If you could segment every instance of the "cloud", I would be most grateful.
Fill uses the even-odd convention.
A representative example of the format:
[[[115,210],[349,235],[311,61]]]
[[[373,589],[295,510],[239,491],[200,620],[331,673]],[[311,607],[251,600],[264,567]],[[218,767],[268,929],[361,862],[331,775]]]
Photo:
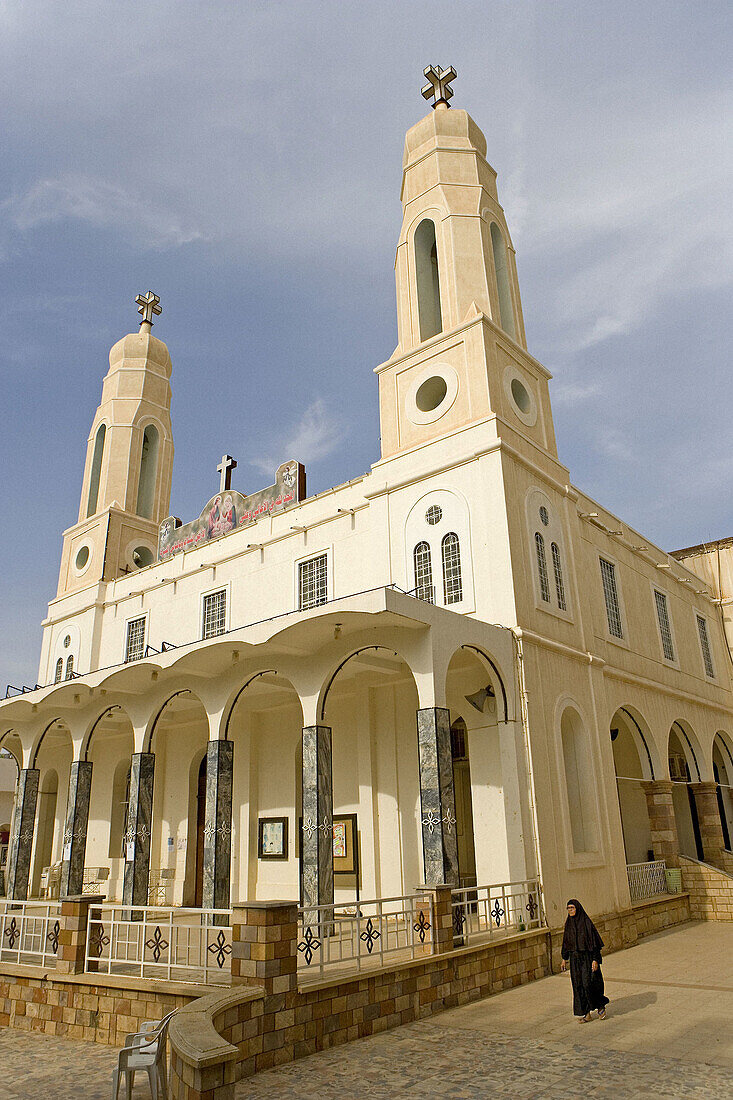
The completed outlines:
[[[286,458],[294,458],[306,465],[317,463],[327,457],[339,448],[344,438],[344,426],[327,411],[324,401],[319,398],[306,409],[299,423],[287,437],[268,455],[250,459],[251,465],[269,474]],[[272,457],[273,453],[280,457]]]
[[[134,193],[102,179],[82,174],[67,174],[56,178],[40,179],[23,193],[12,196],[0,206],[6,220],[18,231],[27,232],[48,224],[69,219],[84,222],[95,227],[119,230],[133,236],[136,242],[157,249],[176,247],[201,239],[202,235],[197,229],[185,225],[175,213],[139,194]]]

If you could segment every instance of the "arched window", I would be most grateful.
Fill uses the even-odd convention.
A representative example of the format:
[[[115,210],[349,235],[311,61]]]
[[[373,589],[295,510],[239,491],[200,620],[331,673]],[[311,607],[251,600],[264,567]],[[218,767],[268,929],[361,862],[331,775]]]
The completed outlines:
[[[432,571],[430,547],[427,542],[423,541],[415,546],[413,555],[414,559],[415,595],[419,598],[434,603],[434,590],[432,580]]]
[[[463,599],[462,590],[460,547],[458,536],[451,531],[444,536],[441,542],[444,595],[446,605],[457,603]]]
[[[152,518],[155,495],[159,435],[156,427],[151,424],[145,428],[143,437],[136,513],[147,518]]]
[[[558,606],[560,610],[566,610],[566,601],[565,596],[561,562],[559,549],[557,543],[553,542],[551,545],[551,551],[553,566],[555,585]]]
[[[434,223],[426,218],[419,225],[414,236],[414,249],[417,287],[420,340],[424,341],[441,332],[443,327],[441,309],[436,237]]]
[[[543,536],[539,532],[535,532],[535,539],[536,551],[541,597],[543,601],[550,602],[550,592],[546,558]]]
[[[569,706],[563,713],[561,724],[561,739],[573,850],[578,853],[598,850],[597,828],[593,797],[594,783],[586,731],[579,714]]]
[[[66,668],[65,679],[70,681],[73,677],[74,671],[74,659],[73,655],[69,655],[66,662]]]
[[[499,301],[500,321],[501,326],[513,339],[515,336],[515,328],[506,249],[502,234],[497,224],[493,221],[490,228],[495,271]]]
[[[55,669],[54,684],[61,682],[63,674],[63,658],[59,657],[56,663]]]
[[[87,511],[87,517],[95,514],[97,507],[102,463],[106,431],[106,427],[103,423],[97,431],[94,448],[90,478]]]

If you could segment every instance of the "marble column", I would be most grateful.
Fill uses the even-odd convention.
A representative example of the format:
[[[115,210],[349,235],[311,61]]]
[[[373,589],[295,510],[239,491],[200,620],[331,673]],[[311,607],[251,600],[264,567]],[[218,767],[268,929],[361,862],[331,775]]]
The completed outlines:
[[[641,782],[646,796],[652,844],[655,860],[665,860],[667,867],[679,867],[679,842],[673,800],[673,792],[674,786],[672,780],[653,780]]]
[[[71,764],[63,845],[60,893],[61,897],[82,894],[92,770],[92,763],[85,761],[75,761]]]
[[[125,838],[125,859],[123,901],[125,905],[147,905],[152,821],[152,810],[155,756],[151,753],[134,753],[131,760],[129,800]]]
[[[455,803],[450,733],[450,713],[446,708],[430,708],[417,710],[417,719],[424,870],[424,881],[429,884],[442,884],[458,886],[459,882]]]
[[[27,900],[30,865],[40,773],[38,769],[24,769],[20,771],[17,787],[7,863],[6,897],[19,900]]]
[[[205,813],[203,859],[203,904],[204,908],[229,909],[230,900],[233,763],[234,742],[222,740],[209,741],[207,749]]]
[[[713,782],[701,782],[691,784],[697,811],[699,827],[705,862],[709,863],[728,872],[730,864],[726,858],[725,844],[717,792],[717,784]]]
[[[303,727],[302,736],[303,757],[302,770],[302,828],[301,851],[303,906],[333,905],[334,893],[333,883],[332,782],[332,751],[331,728],[323,726]]]

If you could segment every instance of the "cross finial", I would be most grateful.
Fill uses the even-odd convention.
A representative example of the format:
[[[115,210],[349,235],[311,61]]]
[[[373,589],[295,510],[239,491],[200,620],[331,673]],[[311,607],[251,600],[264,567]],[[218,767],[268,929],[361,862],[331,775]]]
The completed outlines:
[[[441,103],[448,107],[448,101],[453,95],[453,89],[449,86],[449,82],[457,77],[456,69],[452,66],[445,70],[438,66],[430,65],[423,70],[429,82],[421,91],[422,96],[427,100],[434,98],[433,108],[435,109]]]
[[[217,467],[217,471],[220,472],[220,493],[223,493],[231,488],[231,476],[232,472],[237,466],[237,461],[225,453],[222,457],[221,463]]]
[[[138,306],[138,311],[142,316],[142,320],[141,324],[146,323],[153,325],[152,315],[160,315],[162,311],[159,296],[148,290],[145,295],[139,294],[136,296],[135,301]]]

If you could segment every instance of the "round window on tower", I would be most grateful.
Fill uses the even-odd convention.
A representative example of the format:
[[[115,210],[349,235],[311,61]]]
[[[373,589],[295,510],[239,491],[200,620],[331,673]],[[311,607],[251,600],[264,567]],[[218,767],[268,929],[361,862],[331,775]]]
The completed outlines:
[[[74,565],[77,573],[82,573],[88,566],[90,558],[90,548],[87,544],[83,544],[79,549],[74,560]]]
[[[504,376],[504,388],[512,410],[516,417],[527,426],[534,426],[537,421],[538,412],[537,405],[533,390],[532,382],[518,371],[516,367],[509,365],[506,370]]]
[[[437,505],[433,505],[428,508],[425,515],[425,519],[428,524],[432,526],[436,525],[441,521],[443,513],[441,508]]]
[[[68,648],[70,646],[71,642],[71,636],[67,634],[64,638],[63,640],[63,644],[64,648]]]
[[[458,375],[452,367],[440,363],[417,374],[408,391],[405,404],[408,417],[416,425],[430,424],[438,420],[448,412],[454,404],[458,391]]]

